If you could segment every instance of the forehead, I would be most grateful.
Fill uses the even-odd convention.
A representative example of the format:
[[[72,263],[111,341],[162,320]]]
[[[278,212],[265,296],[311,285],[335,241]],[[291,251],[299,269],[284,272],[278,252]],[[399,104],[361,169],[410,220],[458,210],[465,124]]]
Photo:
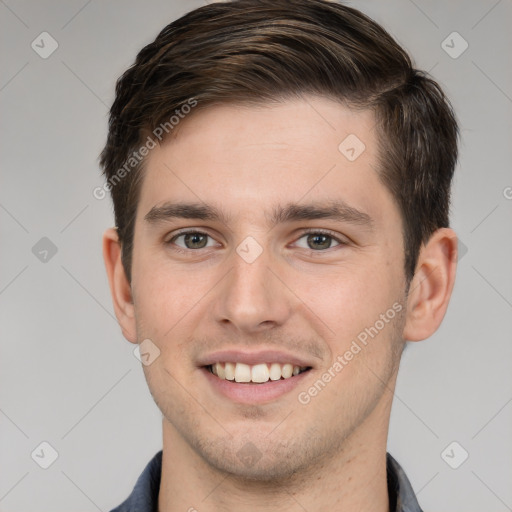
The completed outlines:
[[[374,114],[370,111],[355,111],[328,99],[309,96],[305,98],[255,106],[223,104],[197,110],[181,121],[174,135],[152,150],[147,158],[139,205],[139,214],[144,215],[156,204],[172,201],[190,201],[208,203],[222,210],[231,209],[242,215],[268,217],[269,209],[284,203],[306,201],[343,201],[359,209],[373,211],[378,215],[378,205],[389,207],[393,200],[380,181],[377,173],[378,159]]]

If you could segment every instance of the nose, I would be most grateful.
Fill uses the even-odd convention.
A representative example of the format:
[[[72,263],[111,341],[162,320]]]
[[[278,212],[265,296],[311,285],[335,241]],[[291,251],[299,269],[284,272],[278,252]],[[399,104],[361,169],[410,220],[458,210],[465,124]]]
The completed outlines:
[[[276,259],[272,257],[269,250],[265,249],[253,262],[243,257],[243,252],[232,251],[229,263],[231,269],[216,290],[213,304],[215,320],[225,326],[229,325],[241,333],[259,333],[283,325],[292,314],[292,305],[293,296],[284,284],[286,280],[282,274],[282,267]]]

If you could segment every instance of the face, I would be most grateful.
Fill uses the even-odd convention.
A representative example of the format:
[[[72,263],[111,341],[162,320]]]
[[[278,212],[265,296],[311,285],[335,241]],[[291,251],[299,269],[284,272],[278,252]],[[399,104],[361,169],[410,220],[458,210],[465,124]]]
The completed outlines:
[[[163,415],[166,435],[195,454],[200,464],[250,478],[275,480],[335,456],[349,443],[362,423],[383,408],[386,386],[394,379],[401,351],[405,294],[404,257],[401,216],[391,194],[379,180],[377,142],[372,112],[354,112],[325,98],[311,97],[258,107],[223,105],[199,111],[182,121],[177,136],[149,153],[135,224],[132,275],[132,294],[138,342],[148,339],[161,352],[144,370],[152,394]]]

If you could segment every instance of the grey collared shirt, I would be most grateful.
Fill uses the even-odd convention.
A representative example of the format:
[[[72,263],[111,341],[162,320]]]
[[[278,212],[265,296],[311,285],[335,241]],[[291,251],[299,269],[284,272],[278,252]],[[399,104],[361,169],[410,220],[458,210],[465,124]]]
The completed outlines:
[[[162,462],[162,451],[159,451],[148,464],[138,479],[132,492],[128,498],[111,512],[158,512],[158,497],[160,485]],[[390,512],[422,512],[410,483],[404,471],[395,459],[387,452],[387,476],[388,490],[390,505]]]

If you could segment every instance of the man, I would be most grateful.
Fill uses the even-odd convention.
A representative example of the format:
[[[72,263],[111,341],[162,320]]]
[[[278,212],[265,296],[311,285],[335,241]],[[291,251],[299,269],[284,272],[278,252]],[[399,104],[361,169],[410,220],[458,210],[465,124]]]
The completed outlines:
[[[104,234],[104,256],[116,315],[126,340],[139,345],[147,384],[163,416],[163,448],[146,467],[130,497],[114,511],[324,511],[421,511],[405,473],[386,450],[390,411],[400,358],[406,342],[425,339],[435,332],[445,315],[455,278],[458,241],[448,222],[450,185],[457,156],[457,125],[449,103],[436,83],[412,67],[409,57],[387,32],[357,10],[322,0],[244,0],[203,6],[167,26],[118,81],[111,113],[108,141],[100,159],[114,203],[116,226]]]

